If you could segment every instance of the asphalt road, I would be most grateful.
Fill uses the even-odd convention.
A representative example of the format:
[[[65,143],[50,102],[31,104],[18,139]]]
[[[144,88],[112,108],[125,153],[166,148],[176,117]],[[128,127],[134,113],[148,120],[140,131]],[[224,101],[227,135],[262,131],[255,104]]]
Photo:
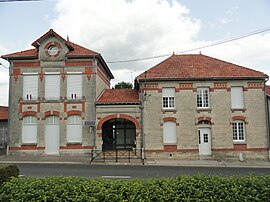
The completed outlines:
[[[174,177],[184,175],[193,175],[199,173],[206,175],[217,175],[228,176],[251,175],[249,174],[258,175],[263,175],[267,174],[270,175],[270,168],[241,168],[219,167],[189,167],[167,166],[145,166],[123,165],[95,165],[53,164],[17,164],[20,170],[20,174],[27,177],[31,176],[35,177],[58,176],[81,176],[91,178],[101,177],[108,178],[122,178],[126,179],[133,178],[145,178],[168,177]]]

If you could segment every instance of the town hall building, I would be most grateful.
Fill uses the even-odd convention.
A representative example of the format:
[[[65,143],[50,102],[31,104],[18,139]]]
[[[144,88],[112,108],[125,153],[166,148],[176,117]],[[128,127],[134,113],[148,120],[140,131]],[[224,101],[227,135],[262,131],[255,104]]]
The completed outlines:
[[[134,89],[110,89],[110,81],[114,78],[101,54],[71,42],[63,38],[52,29],[32,43],[33,49],[23,51],[0,56],[10,62],[9,127],[8,131],[9,137],[8,145],[10,155],[88,155],[93,150],[107,151],[114,150],[141,150],[142,158],[209,158],[238,158],[240,154],[251,159],[269,159],[269,102],[267,96],[269,89],[266,85],[269,76],[261,72],[224,61],[201,54],[173,55],[136,77],[134,84]]]

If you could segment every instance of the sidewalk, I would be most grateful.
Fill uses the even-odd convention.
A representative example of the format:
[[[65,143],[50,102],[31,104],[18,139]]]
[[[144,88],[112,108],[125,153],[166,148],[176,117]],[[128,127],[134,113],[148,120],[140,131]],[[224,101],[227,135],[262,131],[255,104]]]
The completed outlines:
[[[48,164],[52,163],[57,164],[76,164],[111,165],[142,165],[142,164],[140,159],[131,159],[131,162],[128,161],[128,159],[119,159],[117,163],[115,160],[106,160],[106,162],[90,162],[90,158],[85,156],[69,156],[71,157],[63,156],[0,156],[0,163],[33,163]],[[153,166],[174,166],[197,167],[238,167],[269,168],[270,170],[270,162],[265,160],[249,160],[242,162],[238,160],[185,160],[163,159],[145,159],[144,165]]]

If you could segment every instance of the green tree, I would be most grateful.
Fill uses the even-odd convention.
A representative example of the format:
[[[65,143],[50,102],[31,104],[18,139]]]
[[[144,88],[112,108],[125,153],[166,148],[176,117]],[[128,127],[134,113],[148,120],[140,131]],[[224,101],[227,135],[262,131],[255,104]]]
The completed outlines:
[[[116,85],[112,88],[115,89],[132,89],[133,85],[131,84],[133,83],[127,82],[121,81],[123,82],[118,82],[118,84],[114,84]]]

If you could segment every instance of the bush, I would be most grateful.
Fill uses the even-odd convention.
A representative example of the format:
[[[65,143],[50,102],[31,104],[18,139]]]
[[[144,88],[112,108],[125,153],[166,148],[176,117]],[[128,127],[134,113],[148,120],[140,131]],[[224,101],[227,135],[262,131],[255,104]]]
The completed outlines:
[[[270,201],[270,176],[256,176],[234,177],[227,177],[195,175],[196,176],[188,176],[173,178],[148,179],[144,180],[140,179],[126,180],[87,179],[76,177],[71,177],[65,178],[61,177],[33,178],[14,178],[10,181],[5,183],[0,189],[0,201],[88,201],[174,201]]]
[[[8,180],[12,177],[18,177],[19,173],[19,170],[17,166],[13,164],[0,164],[0,185]]]

